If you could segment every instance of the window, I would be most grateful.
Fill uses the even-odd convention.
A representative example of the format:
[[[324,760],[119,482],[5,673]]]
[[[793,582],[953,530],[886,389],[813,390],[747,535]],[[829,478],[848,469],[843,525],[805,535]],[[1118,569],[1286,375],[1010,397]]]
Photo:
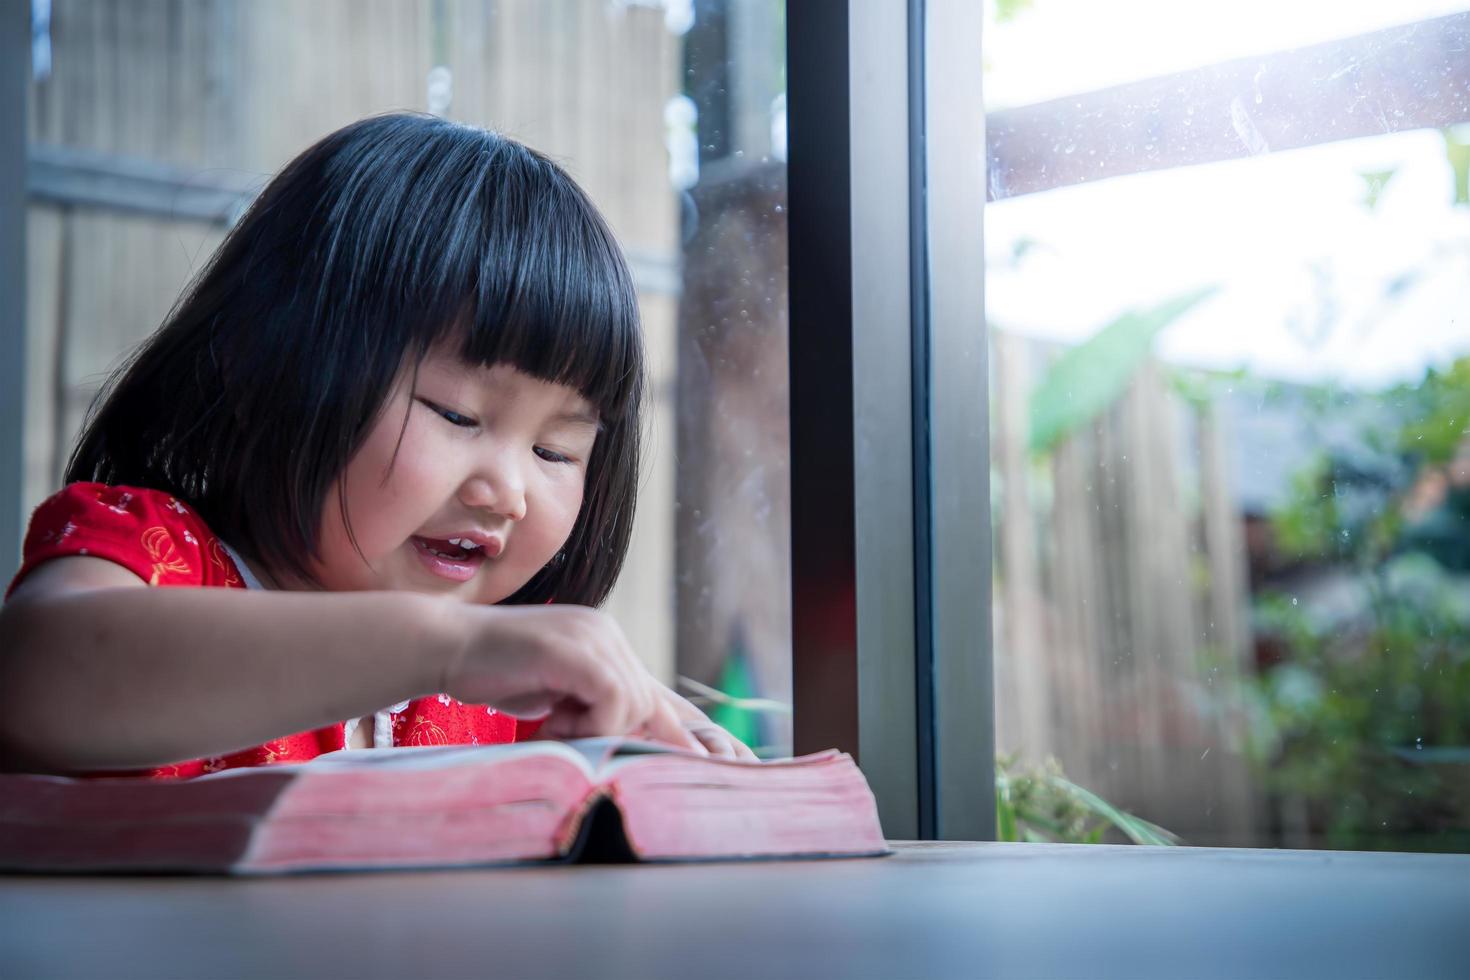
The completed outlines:
[[[1466,42],[1470,26],[1464,3],[1309,5],[1095,5],[1036,0],[995,5],[985,31],[989,155],[986,268],[992,363],[996,707],[999,750],[1035,762],[1054,755],[1073,779],[1194,843],[1429,850],[1470,847],[1470,728],[1470,596],[1469,331],[1470,213]]]

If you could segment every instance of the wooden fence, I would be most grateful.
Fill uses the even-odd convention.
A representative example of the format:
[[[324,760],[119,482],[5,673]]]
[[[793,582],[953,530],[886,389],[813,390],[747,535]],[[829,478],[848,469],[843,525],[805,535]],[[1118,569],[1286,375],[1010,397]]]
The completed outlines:
[[[1172,392],[1157,365],[1147,361],[1117,404],[1044,456],[1033,457],[1028,448],[1029,397],[1051,353],[1041,345],[1004,333],[994,333],[992,457],[996,483],[995,657],[998,749],[1034,762],[1054,755],[1073,780],[1197,843],[1260,843],[1260,804],[1240,748],[1244,720],[1231,695],[1240,672],[1252,669],[1243,521],[1228,489],[1229,437],[1218,411],[1190,406]]]

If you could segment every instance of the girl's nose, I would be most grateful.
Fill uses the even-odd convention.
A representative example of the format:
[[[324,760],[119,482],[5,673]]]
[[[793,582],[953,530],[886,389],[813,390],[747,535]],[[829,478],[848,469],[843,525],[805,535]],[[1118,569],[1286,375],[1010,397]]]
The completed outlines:
[[[526,514],[526,505],[524,484],[518,473],[508,469],[498,469],[494,472],[477,474],[469,478],[461,487],[460,500],[466,507],[486,511],[519,522]]]

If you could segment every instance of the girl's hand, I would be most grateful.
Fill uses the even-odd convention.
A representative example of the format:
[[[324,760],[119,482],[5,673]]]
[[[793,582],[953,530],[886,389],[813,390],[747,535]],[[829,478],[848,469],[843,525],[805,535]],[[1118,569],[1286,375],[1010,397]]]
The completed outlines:
[[[551,739],[640,734],[701,754],[709,754],[704,742],[686,727],[677,702],[684,702],[655,679],[634,654],[619,626],[610,616],[592,608],[569,605],[471,607],[456,605],[452,615],[463,618],[466,630],[444,671],[440,690],[463,701],[487,704],[518,718],[545,718],[539,733]]]
[[[685,729],[697,738],[712,756],[745,761],[759,761],[752,750],[726,730],[711,720],[702,710],[680,695],[665,687],[661,693],[671,704],[674,712]]]

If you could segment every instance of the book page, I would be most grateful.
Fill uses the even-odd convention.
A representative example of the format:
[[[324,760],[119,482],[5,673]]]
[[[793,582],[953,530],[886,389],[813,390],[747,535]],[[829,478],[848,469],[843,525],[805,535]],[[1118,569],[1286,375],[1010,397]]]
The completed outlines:
[[[192,781],[234,778],[267,770],[274,772],[309,771],[360,771],[364,769],[424,771],[470,765],[493,765],[515,759],[534,757],[552,757],[565,760],[584,772],[590,781],[597,766],[611,751],[605,743],[618,741],[614,739],[591,739],[578,742],[537,741],[491,745],[396,746],[389,748],[344,749],[326,753],[306,762],[279,764],[266,767],[245,767],[230,769],[197,777]]]
[[[596,765],[595,773],[600,780],[605,781],[627,766],[636,764],[651,755],[671,755],[712,764],[750,768],[785,767],[821,764],[842,754],[839,750],[829,749],[822,752],[797,757],[749,761],[706,756],[666,744],[632,739],[601,739],[589,741],[614,743],[611,750],[601,763]]]
[[[306,762],[277,764],[267,767],[240,767],[196,777],[195,781],[237,778],[262,771],[283,772],[306,769],[312,772],[391,769],[422,771],[469,765],[493,765],[507,760],[542,756],[562,759],[576,766],[593,782],[605,781],[622,768],[653,755],[674,756],[720,765],[747,767],[780,767],[819,763],[839,754],[836,750],[794,758],[766,760],[757,762],[712,758],[662,743],[618,737],[601,737],[566,741],[549,740],[489,745],[398,746],[389,748],[344,749],[326,753]]]

